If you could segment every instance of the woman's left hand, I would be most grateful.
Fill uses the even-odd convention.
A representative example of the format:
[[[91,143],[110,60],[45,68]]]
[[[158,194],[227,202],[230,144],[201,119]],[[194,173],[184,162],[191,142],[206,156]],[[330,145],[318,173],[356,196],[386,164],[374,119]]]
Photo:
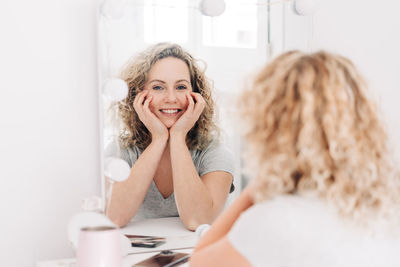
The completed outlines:
[[[202,96],[198,93],[190,92],[192,93],[185,95],[189,103],[187,109],[184,113],[173,125],[170,130],[170,135],[181,135],[182,137],[186,137],[186,135],[198,120],[205,107],[205,101]]]

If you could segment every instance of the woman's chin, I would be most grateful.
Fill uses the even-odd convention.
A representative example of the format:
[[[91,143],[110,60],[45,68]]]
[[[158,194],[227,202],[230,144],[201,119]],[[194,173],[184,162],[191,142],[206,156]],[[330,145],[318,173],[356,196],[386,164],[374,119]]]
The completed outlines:
[[[168,122],[163,122],[163,124],[164,124],[166,128],[170,129],[175,123],[175,121],[166,121]]]

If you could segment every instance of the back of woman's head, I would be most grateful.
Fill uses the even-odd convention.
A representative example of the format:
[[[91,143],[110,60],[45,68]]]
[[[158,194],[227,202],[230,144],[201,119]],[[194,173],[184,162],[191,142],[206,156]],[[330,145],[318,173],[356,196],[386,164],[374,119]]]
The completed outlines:
[[[249,125],[246,135],[257,169],[255,177],[258,188],[255,198],[261,200],[277,194],[288,194],[313,195],[327,200],[343,214],[353,217],[362,217],[367,213],[379,211],[387,204],[398,198],[398,181],[393,171],[387,149],[387,138],[373,102],[367,97],[365,83],[353,64],[347,59],[341,56],[323,52],[308,54],[296,51],[292,51],[279,56],[269,64],[256,76],[251,89],[244,93],[240,104],[244,119]]]

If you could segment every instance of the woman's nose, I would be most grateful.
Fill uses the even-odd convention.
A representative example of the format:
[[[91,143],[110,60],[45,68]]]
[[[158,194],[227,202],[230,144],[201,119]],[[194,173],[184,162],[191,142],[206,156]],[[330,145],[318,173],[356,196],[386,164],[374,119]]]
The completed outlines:
[[[167,91],[166,100],[168,102],[176,102],[177,98],[175,90],[169,90]]]

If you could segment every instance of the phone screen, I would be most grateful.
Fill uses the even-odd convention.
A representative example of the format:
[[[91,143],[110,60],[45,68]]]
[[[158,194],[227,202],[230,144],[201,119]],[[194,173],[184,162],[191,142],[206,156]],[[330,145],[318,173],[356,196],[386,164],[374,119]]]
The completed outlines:
[[[161,237],[152,236],[134,235],[126,235],[130,241],[132,247],[141,247],[154,248],[159,246],[165,243],[165,238]]]
[[[174,252],[170,250],[164,250],[158,254],[151,257],[132,266],[135,267],[168,267],[177,266],[180,264],[184,263],[189,259],[190,255],[191,254],[185,253]]]

